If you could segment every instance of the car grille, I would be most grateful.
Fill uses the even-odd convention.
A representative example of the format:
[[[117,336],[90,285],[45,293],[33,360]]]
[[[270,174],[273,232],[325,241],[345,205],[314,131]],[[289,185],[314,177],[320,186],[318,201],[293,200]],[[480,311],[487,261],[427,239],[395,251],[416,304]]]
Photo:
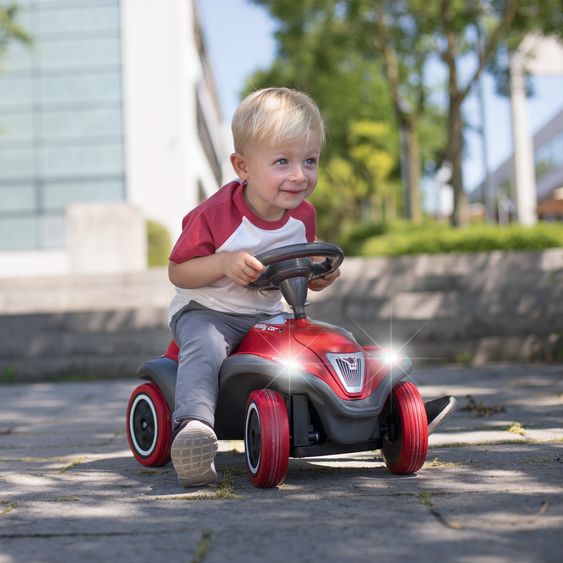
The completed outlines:
[[[345,389],[349,393],[358,393],[362,391],[364,379],[364,356],[362,352],[341,354],[329,353],[325,354]]]

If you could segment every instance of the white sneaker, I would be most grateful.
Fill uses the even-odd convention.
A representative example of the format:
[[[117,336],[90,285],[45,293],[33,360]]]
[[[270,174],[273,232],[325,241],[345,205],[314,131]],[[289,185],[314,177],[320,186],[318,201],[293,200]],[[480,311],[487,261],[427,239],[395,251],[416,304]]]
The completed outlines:
[[[214,430],[199,420],[190,420],[180,431],[174,439],[171,450],[172,463],[177,474],[180,484],[184,487],[190,487],[201,486],[217,482],[217,474],[215,469],[214,460],[218,447],[218,442]]]

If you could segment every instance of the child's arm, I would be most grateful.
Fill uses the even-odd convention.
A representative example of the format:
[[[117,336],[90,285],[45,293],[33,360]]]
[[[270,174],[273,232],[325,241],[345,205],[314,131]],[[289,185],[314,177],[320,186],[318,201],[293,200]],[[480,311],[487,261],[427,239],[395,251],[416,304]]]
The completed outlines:
[[[177,287],[185,289],[194,289],[203,287],[211,284],[226,276],[238,285],[245,286],[249,283],[257,280],[264,267],[255,257],[244,251],[236,251],[232,252],[223,252],[194,258],[181,263],[169,262],[168,272],[170,281]]]

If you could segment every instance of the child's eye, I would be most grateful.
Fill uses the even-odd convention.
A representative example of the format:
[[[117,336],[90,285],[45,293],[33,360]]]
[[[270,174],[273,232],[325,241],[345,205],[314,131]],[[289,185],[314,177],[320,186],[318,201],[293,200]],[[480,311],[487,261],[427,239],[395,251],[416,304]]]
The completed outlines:
[[[305,165],[308,166],[315,166],[317,162],[317,159],[313,157],[305,160]]]
[[[276,160],[275,164],[282,165],[286,165],[290,162],[287,159],[283,158]]]

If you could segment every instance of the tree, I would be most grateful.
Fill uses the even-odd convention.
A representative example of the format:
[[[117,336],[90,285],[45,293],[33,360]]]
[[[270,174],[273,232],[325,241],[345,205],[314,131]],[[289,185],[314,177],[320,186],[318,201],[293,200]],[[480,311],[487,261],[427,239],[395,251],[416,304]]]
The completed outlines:
[[[448,99],[446,159],[452,165],[452,183],[454,195],[454,206],[452,220],[454,227],[468,223],[467,200],[464,189],[462,164],[463,146],[463,128],[462,105],[483,72],[493,58],[501,40],[513,21],[516,13],[517,0],[508,0],[504,2],[497,2],[496,11],[487,12],[487,3],[482,1],[462,2],[455,0],[440,0],[440,16],[435,19],[438,23],[437,31],[440,36],[442,46],[440,51],[440,55],[448,71],[447,87]],[[475,69],[469,79],[462,83],[459,74],[459,60],[461,56],[471,50],[476,53],[478,61]],[[469,28],[474,29],[486,13],[490,24],[484,28],[483,39],[479,42],[479,35],[475,33],[471,42]]]
[[[467,205],[463,182],[462,160],[464,145],[463,103],[484,71],[493,69],[500,83],[509,79],[508,64],[497,56],[500,51],[509,52],[515,49],[526,34],[532,31],[563,36],[563,0],[528,0],[522,3],[515,0],[339,0],[253,0],[267,8],[280,24],[277,36],[280,47],[280,61],[291,62],[295,57],[310,74],[317,68],[321,74],[328,70],[333,57],[352,52],[382,71],[386,81],[392,110],[401,133],[403,147],[403,180],[406,186],[405,209],[407,215],[416,220],[419,206],[417,191],[423,162],[428,160],[428,153],[437,154],[435,141],[429,148],[420,138],[421,131],[440,121],[440,111],[428,102],[434,85],[428,84],[428,64],[438,58],[445,66],[447,76],[445,133],[426,137],[432,141],[443,137],[442,155],[452,166],[452,183],[454,190],[453,225],[463,225],[467,220]],[[472,57],[477,61],[469,77],[461,76],[460,61]]]
[[[397,148],[388,93],[376,61],[366,59],[357,52],[345,27],[345,22],[326,7],[336,3],[331,0],[325,3],[311,1],[299,2],[283,0],[271,4],[273,12],[281,12],[283,18],[276,36],[278,40],[278,55],[270,68],[256,73],[248,79],[245,93],[261,87],[284,86],[300,89],[311,95],[320,107],[327,128],[327,144],[323,152],[319,182],[313,197],[319,213],[319,236],[334,239],[349,226],[381,214],[379,207],[387,205],[387,215],[400,205],[396,178],[399,172]],[[373,164],[377,160],[381,166],[375,174]],[[284,4],[288,10],[280,9]]]
[[[475,0],[468,2],[457,0],[441,0],[437,32],[441,38],[441,57],[448,70],[448,139],[445,158],[452,164],[452,183],[454,190],[454,210],[452,222],[455,226],[466,223],[466,197],[463,188],[462,162],[463,140],[462,104],[484,71],[490,69],[496,76],[499,91],[507,91],[506,85],[510,79],[510,52],[514,51],[529,32],[563,35],[563,0],[529,0],[525,3],[514,0]],[[471,76],[463,83],[459,76],[459,58],[470,51],[476,55],[477,63]],[[499,57],[499,52],[503,52],[509,56]]]
[[[500,39],[514,18],[516,0],[498,1],[495,12],[486,0],[352,0],[358,7],[355,14],[362,13],[360,20],[383,59],[386,76],[394,102],[394,109],[403,132],[403,141],[406,147],[408,178],[407,185],[414,201],[420,167],[417,163],[418,141],[418,121],[429,109],[427,102],[430,88],[426,76],[429,63],[437,53],[447,69],[447,104],[446,141],[444,147],[444,157],[452,166],[452,183],[454,191],[454,210],[452,221],[454,225],[464,224],[467,218],[462,166],[464,124],[461,110],[463,102],[495,53]],[[459,59],[471,51],[477,52],[478,63],[473,75],[463,84],[459,76]],[[496,17],[490,17],[483,42],[480,46],[470,33],[486,9]]]
[[[303,87],[317,99],[329,121],[329,130],[334,134],[336,125],[336,152],[339,157],[354,158],[354,153],[347,150],[350,141],[349,122],[365,119],[388,124],[396,144],[389,149],[398,157],[389,179],[399,191],[399,173],[405,185],[402,200],[403,213],[410,219],[417,221],[421,218],[419,186],[423,164],[436,160],[436,154],[443,146],[440,110],[428,103],[427,87],[422,79],[426,59],[432,51],[432,44],[425,39],[420,40],[412,32],[413,19],[405,23],[403,2],[374,2],[370,0],[301,0],[253,0],[258,4],[265,6],[280,25],[275,36],[278,42],[278,56],[274,65],[284,70],[285,83]],[[348,75],[351,68],[363,70],[355,84],[356,90],[348,87]],[[401,140],[404,147],[401,167],[399,163],[399,137],[395,134],[398,128],[401,133]],[[383,7],[391,14],[389,19],[376,17]],[[425,144],[420,143],[420,130],[432,133],[425,135]],[[336,113],[338,118],[332,122],[330,118]],[[350,110],[343,116],[343,109]],[[325,92],[330,92],[327,100]]]
[[[427,88],[424,78],[424,73],[427,61],[433,50],[433,45],[422,32],[419,19],[413,17],[409,12],[409,4],[392,0],[384,1],[367,2],[360,0],[351,3],[352,7],[350,13],[352,25],[363,23],[367,31],[357,36],[369,38],[382,57],[383,67],[393,103],[393,108],[400,131],[402,174],[404,186],[405,210],[405,217],[416,223],[420,221],[422,216],[420,200],[421,159],[418,131],[420,121],[427,110]]]

